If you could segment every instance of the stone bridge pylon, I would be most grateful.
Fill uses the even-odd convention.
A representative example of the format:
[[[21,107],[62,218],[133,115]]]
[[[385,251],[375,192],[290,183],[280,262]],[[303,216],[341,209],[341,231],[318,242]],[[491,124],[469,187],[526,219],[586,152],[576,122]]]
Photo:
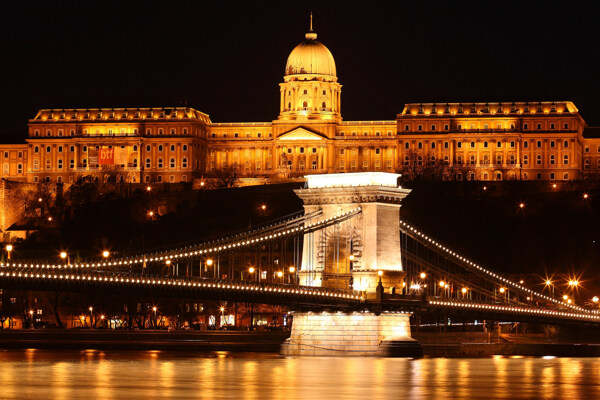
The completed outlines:
[[[375,292],[380,276],[386,289],[401,292],[404,274],[400,254],[399,213],[402,200],[410,193],[410,189],[403,189],[397,186],[398,174],[375,172],[311,175],[307,176],[307,188],[294,191],[304,202],[305,214],[321,211],[319,219],[333,217],[344,212],[360,208],[362,213],[353,218],[319,231],[304,235],[302,264],[299,273],[300,284],[310,286],[332,287],[364,291],[370,294]]]
[[[315,232],[304,234],[302,262],[299,274],[300,285],[350,289],[359,290],[365,293],[368,300],[378,300],[384,290],[389,293],[401,292],[405,273],[402,266],[400,242],[400,207],[402,201],[411,191],[399,187],[397,182],[400,175],[380,172],[329,174],[307,176],[307,187],[294,191],[303,200],[306,215],[321,210],[320,219],[325,219],[360,208],[361,212],[354,217]],[[375,355],[419,355],[420,347],[410,336],[409,314],[401,312],[388,312],[374,311],[366,303],[364,309],[342,312],[338,311],[318,310],[313,311],[299,310],[295,312],[290,339],[282,346],[282,355]]]

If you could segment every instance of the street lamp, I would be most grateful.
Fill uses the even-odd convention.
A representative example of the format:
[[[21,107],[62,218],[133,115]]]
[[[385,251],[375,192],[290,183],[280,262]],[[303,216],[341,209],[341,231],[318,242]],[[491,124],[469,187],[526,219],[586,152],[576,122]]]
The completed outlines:
[[[549,279],[548,278],[545,282],[545,284],[546,286],[551,288],[552,294],[553,299],[554,297],[554,286],[551,280]]]
[[[104,258],[108,258],[110,256],[110,252],[108,250],[104,250],[102,253],[102,255]]]
[[[91,306],[89,307],[90,315],[90,329],[92,329],[93,312],[93,307]]]
[[[209,259],[206,260],[206,265],[207,267],[211,267],[213,264],[213,260],[209,258]],[[216,268],[213,273],[213,278],[216,278]]]
[[[11,244],[7,244],[6,247],[7,255],[7,259],[10,260],[11,258],[11,251],[13,250],[13,246]]]
[[[154,313],[154,318],[155,328],[157,328],[157,307],[155,306],[154,305],[152,309]]]
[[[33,310],[29,310],[30,318],[30,325],[31,329],[34,329],[33,318],[34,311]]]
[[[278,271],[276,275],[277,275],[278,278],[284,278],[283,277],[283,273],[282,271]],[[283,283],[283,279],[282,279],[282,283]]]
[[[426,273],[425,272],[421,272],[420,274],[420,278],[423,279],[427,278],[426,277]]]
[[[522,202],[519,204],[519,208],[523,209],[525,207],[525,203]]]
[[[150,192],[152,190],[151,186],[147,186],[146,189],[147,192]]]

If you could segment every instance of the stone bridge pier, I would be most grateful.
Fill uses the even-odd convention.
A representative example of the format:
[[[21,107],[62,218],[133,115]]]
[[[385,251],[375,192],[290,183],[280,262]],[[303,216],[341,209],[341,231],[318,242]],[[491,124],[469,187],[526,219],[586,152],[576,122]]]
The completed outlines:
[[[380,172],[356,173],[307,175],[307,188],[294,191],[303,201],[306,214],[321,210],[322,214],[319,219],[334,217],[344,212],[360,208],[362,212],[353,218],[319,231],[308,233],[304,235],[302,262],[299,272],[300,285],[352,289],[364,292],[368,301],[375,303],[383,291],[389,294],[402,291],[405,275],[401,260],[399,221],[401,201],[411,192],[398,186],[397,182],[400,175]],[[352,312],[310,311],[295,311],[291,336],[282,348],[282,355],[376,356],[395,355],[415,356],[419,354],[421,348],[410,336],[409,314],[398,312],[372,312],[366,303],[365,309]]]

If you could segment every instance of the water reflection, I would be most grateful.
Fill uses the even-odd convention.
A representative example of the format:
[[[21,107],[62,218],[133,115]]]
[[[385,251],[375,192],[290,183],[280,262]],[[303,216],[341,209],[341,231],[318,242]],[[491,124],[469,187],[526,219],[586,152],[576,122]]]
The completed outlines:
[[[483,398],[487,399],[524,398],[598,398],[600,394],[600,359],[556,358],[552,359],[495,357],[491,359],[422,359],[418,360],[363,358],[284,358],[273,355],[232,355],[225,353],[192,355],[164,352],[123,352],[73,351],[53,352],[52,351],[0,351],[0,399],[34,398],[39,399],[66,399],[70,398],[119,399],[211,398],[220,399],[230,398],[251,400],[266,399],[382,399]]]

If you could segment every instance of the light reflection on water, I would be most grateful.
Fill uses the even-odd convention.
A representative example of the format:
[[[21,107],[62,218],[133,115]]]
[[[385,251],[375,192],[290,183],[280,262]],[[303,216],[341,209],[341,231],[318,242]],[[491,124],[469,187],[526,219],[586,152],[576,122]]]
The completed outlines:
[[[0,399],[140,399],[203,398],[220,399],[229,398],[255,400],[264,399],[304,399],[308,400],[329,399],[395,399],[512,398],[559,398],[563,399],[600,398],[600,358],[511,358],[501,357],[470,359],[451,359],[437,358],[416,360],[376,358],[285,358],[273,355],[249,354],[231,355],[220,353],[192,355],[180,353],[149,351],[144,352],[64,351],[25,350],[21,351],[0,351]]]

